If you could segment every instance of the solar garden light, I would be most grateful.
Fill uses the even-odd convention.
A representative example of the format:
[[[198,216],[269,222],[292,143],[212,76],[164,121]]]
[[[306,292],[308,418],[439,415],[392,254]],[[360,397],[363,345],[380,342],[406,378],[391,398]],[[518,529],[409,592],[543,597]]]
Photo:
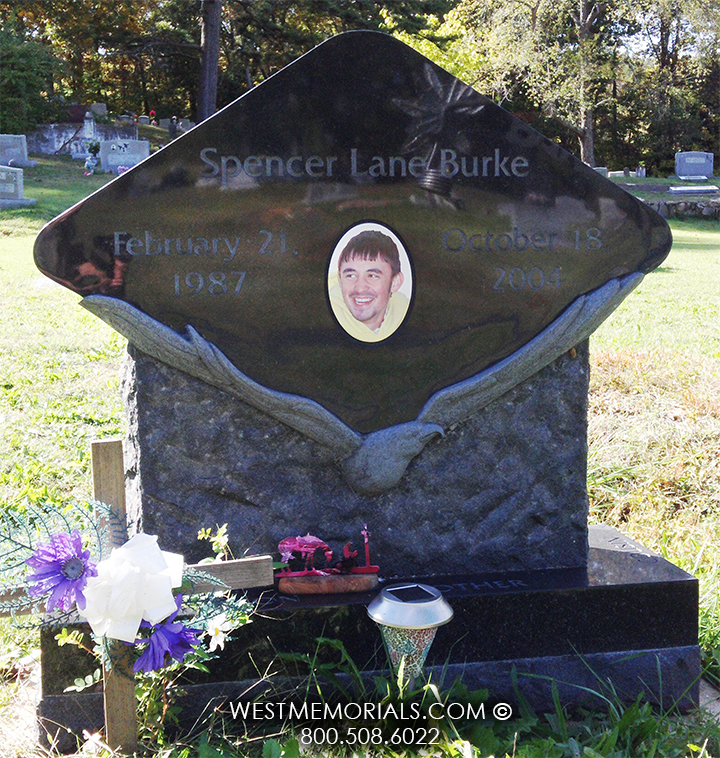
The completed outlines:
[[[453,616],[453,610],[439,591],[432,586],[415,583],[405,583],[385,587],[373,600],[368,607],[368,614],[379,626],[393,670],[397,672],[400,665],[404,659],[404,679],[412,688],[415,678],[422,673],[426,657],[434,638],[438,627],[449,622]]]

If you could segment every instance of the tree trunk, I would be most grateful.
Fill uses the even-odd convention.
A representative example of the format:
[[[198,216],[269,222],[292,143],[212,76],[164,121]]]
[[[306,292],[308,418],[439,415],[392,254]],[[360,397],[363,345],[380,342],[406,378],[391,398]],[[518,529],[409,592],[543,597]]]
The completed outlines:
[[[141,58],[138,56],[135,60],[136,68],[140,82],[141,88],[141,94],[144,114],[149,114],[150,109],[145,71]]]
[[[600,12],[598,4],[591,5],[592,0],[579,0],[577,24],[580,58],[579,85],[580,119],[579,140],[582,161],[591,167],[595,167],[594,142],[594,109],[588,102],[591,77],[593,66],[588,57],[590,49],[589,42],[592,36],[592,26]]]
[[[202,48],[200,78],[198,90],[198,104],[196,120],[199,123],[215,113],[217,105],[217,89],[219,58],[219,47],[222,6],[222,0],[203,0],[201,21],[202,27],[201,44]]]
[[[586,108],[582,115],[583,127],[579,138],[580,144],[581,160],[590,167],[595,167],[594,138],[594,114],[592,108]]]

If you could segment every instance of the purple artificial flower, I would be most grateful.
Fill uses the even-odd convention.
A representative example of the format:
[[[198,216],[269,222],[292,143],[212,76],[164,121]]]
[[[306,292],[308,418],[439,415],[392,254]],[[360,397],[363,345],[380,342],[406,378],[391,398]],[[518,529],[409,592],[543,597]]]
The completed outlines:
[[[186,655],[199,645],[200,641],[196,635],[202,633],[200,629],[187,628],[180,622],[174,622],[182,603],[182,595],[177,595],[176,600],[177,610],[163,623],[153,627],[146,621],[141,622],[141,626],[152,629],[149,639],[137,639],[135,644],[146,642],[148,643],[145,649],[133,666],[133,672],[158,670],[166,666],[166,656],[168,655],[179,662],[183,661]]]
[[[83,551],[81,537],[78,531],[73,531],[70,535],[63,533],[52,535],[50,543],[40,543],[30,558],[24,561],[37,571],[27,577],[27,581],[35,584],[27,589],[30,595],[40,595],[51,592],[45,609],[50,612],[57,606],[68,612],[76,602],[80,609],[85,609],[85,598],[82,591],[86,587],[88,577],[97,575],[96,564],[90,560],[90,550]]]

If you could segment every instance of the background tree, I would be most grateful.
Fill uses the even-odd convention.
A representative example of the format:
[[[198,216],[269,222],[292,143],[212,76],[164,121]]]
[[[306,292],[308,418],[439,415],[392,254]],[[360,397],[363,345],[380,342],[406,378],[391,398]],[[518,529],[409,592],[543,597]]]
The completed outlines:
[[[217,107],[217,93],[220,56],[220,30],[222,18],[222,0],[202,0],[201,27],[201,52],[200,73],[198,91],[198,102],[196,118],[198,122],[203,121],[214,113]]]
[[[195,103],[200,49],[200,37],[198,23],[199,2],[194,5],[183,0],[0,0],[0,28],[11,28],[26,39],[40,41],[52,50],[63,64],[54,77],[54,93],[67,101],[88,104],[95,101],[105,102],[113,112],[146,112],[151,109],[188,115]]]
[[[203,0],[203,61],[207,61],[201,74],[199,100],[203,106],[197,117],[210,115],[217,104],[212,92],[217,86],[217,103],[223,106],[332,35],[354,29],[365,29],[406,34],[440,43],[444,41],[435,31],[445,14],[457,4],[458,0],[396,0],[392,3],[356,0],[226,0]],[[212,78],[218,69],[214,62],[215,54],[219,61],[219,79],[216,85]]]
[[[630,43],[632,51],[634,77],[627,90],[640,128],[633,128],[633,144],[642,151],[643,157],[653,171],[674,171],[674,154],[679,151],[696,149],[712,151],[717,145],[702,123],[710,116],[705,105],[708,101],[706,57],[701,52],[704,33],[702,16],[712,4],[716,15],[719,9],[712,0],[701,4],[694,0],[645,0],[633,6],[637,31]],[[713,111],[717,113],[717,88],[716,95],[710,101]]]
[[[161,117],[192,117],[196,111],[201,41],[198,19],[201,3],[182,0],[166,0],[162,2],[147,2],[142,9],[142,23],[138,29],[117,28],[99,39],[103,74],[102,80],[105,85],[104,101],[116,112],[125,110],[148,114],[153,109]]]
[[[443,52],[412,38],[405,40],[588,162],[632,166],[643,160],[651,168],[672,172],[675,152],[682,150],[720,150],[720,1],[711,0],[522,0],[463,0],[451,13],[437,32],[456,36]]]
[[[576,140],[581,159],[591,165],[595,164],[595,121],[597,109],[610,101],[610,66],[619,37],[627,26],[622,20],[621,0],[612,3],[589,0],[491,0],[482,3],[475,0],[464,0],[451,15],[450,23],[466,30],[458,42],[468,69],[463,77],[505,107],[516,112],[563,143],[571,136]]]
[[[65,63],[54,88],[70,101],[82,102],[103,101],[114,111],[157,112],[163,115],[208,117],[216,108],[229,102],[329,36],[350,29],[371,29],[433,38],[433,27],[459,0],[396,0],[392,3],[361,0],[239,0],[215,0],[0,0],[0,20],[12,15],[26,37],[42,41]]]
[[[20,133],[33,128],[47,117],[52,106],[50,96],[52,92],[53,75],[59,64],[48,48],[39,43],[27,40],[17,33],[0,30],[0,133]]]

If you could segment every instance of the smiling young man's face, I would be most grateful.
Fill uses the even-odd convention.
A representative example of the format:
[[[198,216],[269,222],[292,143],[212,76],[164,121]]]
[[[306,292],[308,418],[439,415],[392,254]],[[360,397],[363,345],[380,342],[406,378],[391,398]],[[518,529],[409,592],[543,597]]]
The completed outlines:
[[[402,286],[404,280],[402,272],[393,275],[391,265],[379,255],[374,259],[367,259],[360,257],[353,257],[340,264],[339,277],[344,301],[353,316],[373,330],[377,330],[383,322],[390,296]]]

